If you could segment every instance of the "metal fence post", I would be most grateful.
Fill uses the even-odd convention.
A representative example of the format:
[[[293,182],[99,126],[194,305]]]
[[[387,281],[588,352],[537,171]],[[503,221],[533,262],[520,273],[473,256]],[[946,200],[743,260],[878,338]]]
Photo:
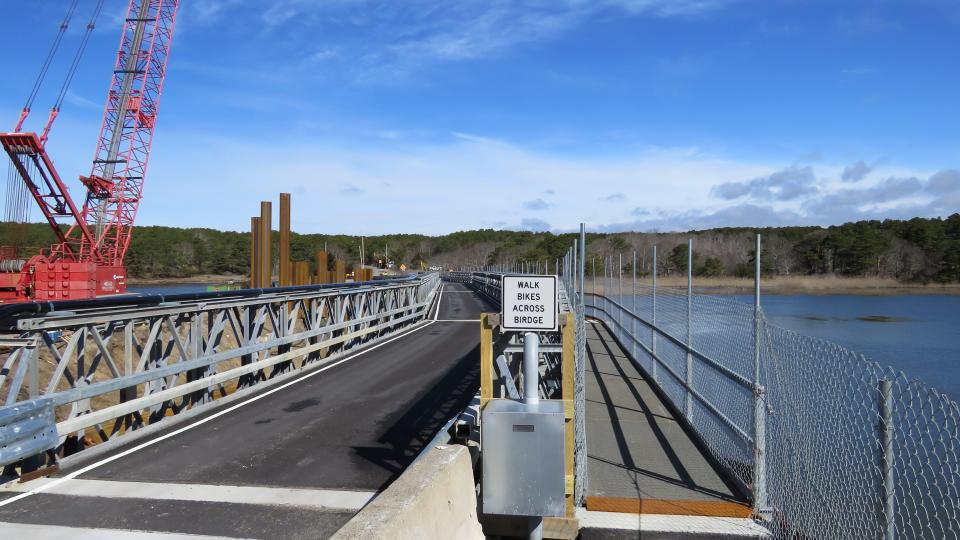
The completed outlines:
[[[687,349],[686,360],[686,405],[685,412],[688,419],[692,419],[692,413],[693,359],[690,349],[692,348],[692,277],[693,255],[693,239],[688,237],[687,285],[687,338],[686,345]]]
[[[761,263],[760,264],[761,237],[758,233],[756,237],[755,255],[754,320],[754,371],[753,375],[754,397],[754,465],[753,482],[755,515],[766,518],[769,508],[767,498],[766,455],[766,435],[765,424],[766,416],[765,391],[761,379],[761,318],[760,295]]]
[[[585,290],[585,267],[586,249],[585,230],[585,226],[582,222],[580,225],[580,251],[579,268],[578,268],[580,280],[580,292],[581,306],[583,303],[583,298]]]
[[[572,291],[567,291],[571,296],[570,300],[571,306],[574,305],[575,298],[579,273],[576,269],[577,266],[578,248],[577,242],[575,240],[572,250],[572,257],[570,266],[571,274]]]
[[[882,450],[881,465],[884,477],[884,497],[883,516],[885,521],[884,526],[884,540],[894,540],[896,536],[895,509],[894,458],[893,435],[894,437],[892,386],[892,381],[884,379],[879,381],[880,412],[881,416],[880,433]]]
[[[34,345],[26,347],[24,353],[27,357],[21,361],[25,360],[29,362],[29,372],[28,395],[30,399],[38,398],[40,394],[39,357],[39,348]]]
[[[637,254],[635,250],[633,251],[632,270],[632,297],[631,310],[633,315],[631,318],[631,335],[636,337],[637,311],[636,307],[637,299]],[[636,360],[638,360],[637,349],[637,343],[635,339],[630,339],[632,356]]]
[[[658,364],[656,357],[657,352],[656,313],[657,285],[657,246],[653,245],[653,252],[652,288],[652,295],[651,318],[652,323],[651,334],[651,350],[653,355],[652,366],[652,376],[655,382],[658,382],[657,368]]]
[[[619,318],[617,332],[622,338],[623,326],[623,307],[624,303],[623,296],[623,286],[622,281],[623,277],[622,266],[622,252],[618,254],[618,302],[620,306],[618,309]]]
[[[613,267],[612,262],[613,260],[612,255],[607,257],[607,263],[605,266],[607,277],[607,281],[604,288],[604,297],[606,301],[608,315],[613,316],[610,312],[613,308],[610,299],[612,295],[613,277]]]

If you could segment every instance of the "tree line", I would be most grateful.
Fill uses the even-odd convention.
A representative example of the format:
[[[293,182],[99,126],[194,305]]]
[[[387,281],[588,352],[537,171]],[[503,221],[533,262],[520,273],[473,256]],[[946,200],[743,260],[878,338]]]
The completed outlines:
[[[812,275],[873,276],[920,282],[960,282],[960,213],[944,218],[915,218],[908,220],[861,221],[826,227],[720,228],[682,233],[647,232],[588,233],[588,257],[600,272],[611,257],[623,261],[625,271],[632,268],[634,251],[637,255],[637,271],[642,274],[652,273],[652,246],[658,247],[657,272],[666,274],[687,272],[687,238],[693,239],[693,272],[703,276],[749,276],[754,272],[754,234],[762,234],[761,268],[767,275]],[[481,266],[519,261],[545,261],[552,269],[578,235],[484,229],[456,232],[440,236],[407,234],[364,237],[365,264],[388,260],[416,269],[422,265],[459,266]],[[130,276],[144,278],[187,277],[203,274],[245,274],[249,272],[250,233],[197,228],[142,226],[135,231],[125,263]],[[360,237],[351,235],[291,234],[292,259],[313,261],[315,252],[323,249],[350,265],[360,262]],[[28,256],[53,243],[54,236],[46,224],[1,223],[0,245],[15,245],[20,256]],[[279,233],[273,232],[275,258]]]

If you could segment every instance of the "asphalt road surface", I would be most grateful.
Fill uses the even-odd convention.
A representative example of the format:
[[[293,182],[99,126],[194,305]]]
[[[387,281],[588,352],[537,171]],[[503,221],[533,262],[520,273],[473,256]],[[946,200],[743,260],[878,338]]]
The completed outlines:
[[[257,394],[172,427],[61,472],[57,476],[77,475],[69,480],[43,479],[0,491],[0,538],[105,538],[323,538],[333,533],[373,496],[396,478],[451,416],[465,407],[477,391],[479,376],[479,313],[495,309],[462,284],[445,283],[431,322],[336,365],[311,372],[278,391]],[[48,489],[9,503],[2,502],[52,482]]]

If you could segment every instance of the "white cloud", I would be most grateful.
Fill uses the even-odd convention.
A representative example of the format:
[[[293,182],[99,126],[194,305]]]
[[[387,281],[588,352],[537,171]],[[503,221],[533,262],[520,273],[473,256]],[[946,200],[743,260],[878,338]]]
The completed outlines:
[[[537,218],[557,229],[574,229],[581,220],[592,224],[612,223],[630,217],[630,207],[611,211],[610,205],[596,200],[596,193],[623,193],[625,197],[674,213],[717,205],[709,196],[710,186],[729,178],[757,176],[771,169],[769,165],[730,160],[689,149],[648,149],[631,156],[612,158],[568,157],[541,153],[485,137],[459,135],[439,143],[371,142],[365,147],[346,147],[332,140],[302,144],[204,137],[167,131],[156,143],[151,159],[151,176],[141,213],[144,224],[181,224],[240,229],[246,228],[259,200],[275,199],[277,193],[303,186],[305,191],[294,199],[294,226],[300,232],[342,232],[365,233],[408,232],[441,233],[462,229],[491,227],[498,223],[523,223],[515,211],[534,193],[554,193],[539,198],[550,207],[537,211]],[[209,205],[210,200],[217,200],[216,210]]]
[[[619,191],[602,197],[601,196],[600,200],[606,202],[621,202],[627,199],[624,193]]]
[[[456,230],[501,227],[574,231],[580,222],[610,230],[671,230],[725,226],[750,226],[796,224],[829,224],[868,218],[950,215],[960,207],[960,170],[920,170],[883,163],[856,186],[840,180],[845,166],[826,159],[811,171],[816,189],[796,198],[724,199],[711,195],[714,186],[751,179],[781,178],[791,167],[783,163],[738,159],[695,148],[646,148],[629,155],[554,155],[479,135],[457,134],[442,140],[413,138],[386,139],[370,133],[365,140],[344,142],[337,136],[305,142],[215,137],[167,128],[158,133],[151,156],[151,167],[139,218],[139,223],[246,230],[260,200],[276,200],[279,191],[294,192],[293,224],[296,231],[365,234],[405,232],[440,234]],[[52,147],[61,172],[89,168],[88,155],[65,142],[95,136],[90,126],[80,126],[66,118]],[[635,204],[612,204],[598,199],[618,192]],[[532,212],[523,203],[539,200],[549,206]]]
[[[711,193],[722,199],[729,200],[744,198],[769,201],[774,200],[787,201],[794,200],[817,192],[816,179],[813,168],[809,166],[803,167],[793,165],[768,175],[748,181],[738,182],[726,182],[713,187]]]
[[[550,224],[543,220],[535,218],[523,218],[518,228],[521,230],[527,230],[537,232],[549,231],[551,228]],[[515,228],[513,227],[505,227],[508,228]]]
[[[271,2],[254,2],[250,0],[199,0],[187,11],[190,20],[200,25],[220,24],[232,12],[231,25],[248,25],[246,30],[260,35],[283,33],[285,39],[304,39],[316,44],[319,51],[298,56],[287,62],[289,68],[296,69],[301,61],[337,60],[343,69],[335,72],[361,82],[390,82],[406,78],[420,67],[431,63],[470,60],[494,56],[521,45],[555,39],[565,33],[607,16],[668,18],[698,16],[722,8],[730,0],[465,0],[454,2],[439,2],[435,0],[411,0],[403,2],[383,2],[379,0],[336,0],[321,2],[310,0],[275,0]],[[276,62],[270,66],[273,71],[285,67]]]
[[[842,174],[842,181],[856,182],[861,180],[867,176],[871,172],[873,168],[865,163],[862,159],[845,168]]]
[[[529,210],[544,210],[549,208],[550,204],[540,198],[537,198],[532,200],[526,201],[523,202],[523,207]]]
[[[92,110],[102,111],[105,105],[99,104],[89,99],[70,90],[68,90],[64,98],[64,99],[68,104]]]

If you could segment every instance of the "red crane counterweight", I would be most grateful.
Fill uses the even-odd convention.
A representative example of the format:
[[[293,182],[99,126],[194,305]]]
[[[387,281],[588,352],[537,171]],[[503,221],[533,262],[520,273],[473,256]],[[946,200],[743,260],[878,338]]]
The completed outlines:
[[[90,175],[79,178],[87,191],[82,209],[75,205],[45,149],[46,138],[59,110],[59,100],[52,111],[42,136],[29,132],[0,133],[0,140],[20,178],[24,182],[55,234],[58,243],[27,260],[12,258],[9,250],[0,250],[0,303],[35,300],[63,300],[121,293],[126,289],[126,273],[123,267],[124,256],[129,246],[143,189],[179,0],[130,0],[124,23]],[[61,93],[62,98],[94,24],[92,19]],[[29,113],[29,106],[19,115],[18,128]],[[98,0],[94,19],[104,1]]]

